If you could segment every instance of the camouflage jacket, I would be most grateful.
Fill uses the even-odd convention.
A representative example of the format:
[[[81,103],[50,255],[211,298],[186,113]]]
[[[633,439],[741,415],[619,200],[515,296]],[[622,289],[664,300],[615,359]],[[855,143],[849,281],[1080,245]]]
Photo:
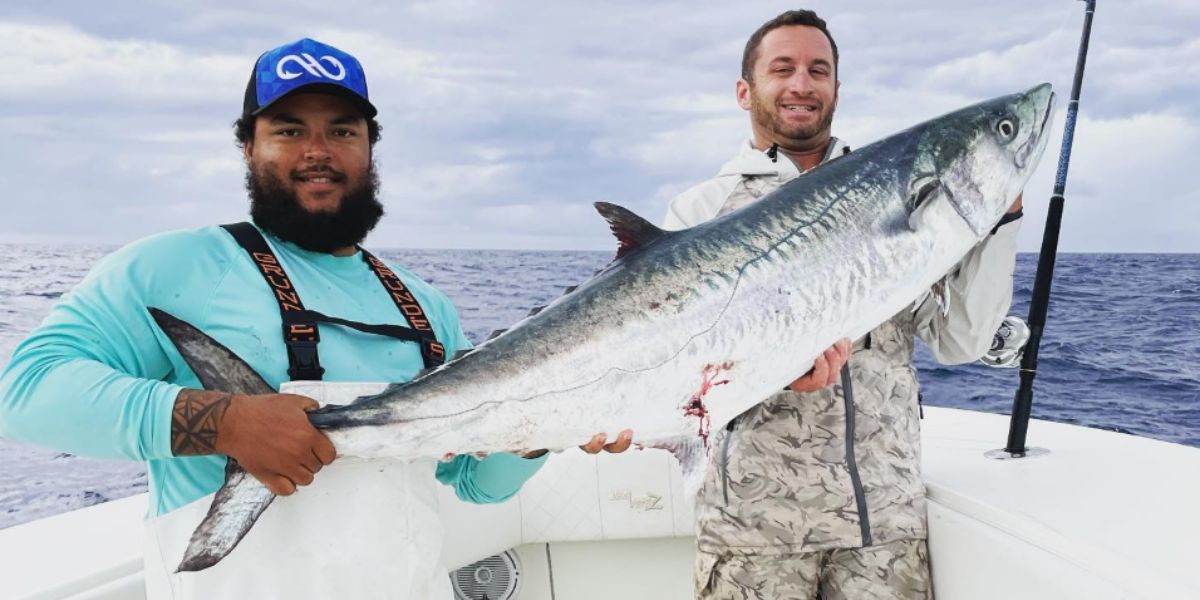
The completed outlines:
[[[984,353],[1010,304],[1017,226],[1006,225],[971,251],[945,281],[950,291],[946,314],[930,299],[904,310],[857,341],[840,383],[805,395],[783,390],[742,415],[712,439],[709,466],[696,506],[698,548],[706,553],[786,554],[926,538],[924,487],[920,479],[919,392],[913,361],[914,337],[922,337],[941,363],[973,361]],[[688,227],[751,202],[802,173],[781,154],[775,161],[752,147],[743,147],[737,158],[724,166],[718,177],[694,187],[672,201],[665,224],[666,228]],[[835,138],[830,155],[839,155],[849,149]]]

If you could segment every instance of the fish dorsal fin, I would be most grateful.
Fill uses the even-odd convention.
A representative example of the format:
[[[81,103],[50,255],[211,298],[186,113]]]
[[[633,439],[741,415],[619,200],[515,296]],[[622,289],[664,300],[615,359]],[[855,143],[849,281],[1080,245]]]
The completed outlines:
[[[527,317],[531,317],[536,315],[547,307],[543,305],[541,306],[536,306],[530,309],[529,314],[528,312]]]
[[[619,246],[616,259],[620,259],[650,244],[663,236],[666,232],[630,211],[617,205],[604,202],[596,202],[595,206],[600,213],[608,222],[612,231],[619,241]]]
[[[498,329],[491,332],[486,340],[491,340],[501,335],[507,331],[507,329]]]

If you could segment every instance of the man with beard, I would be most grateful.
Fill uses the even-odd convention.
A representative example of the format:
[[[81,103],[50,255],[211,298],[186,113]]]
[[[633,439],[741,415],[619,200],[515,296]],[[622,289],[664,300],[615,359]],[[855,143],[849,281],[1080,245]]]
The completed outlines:
[[[932,594],[929,574],[924,491],[920,477],[919,396],[913,360],[914,335],[924,340],[940,363],[971,362],[985,353],[1011,302],[1017,225],[1008,225],[1021,217],[1020,196],[989,237],[969,253],[932,292],[852,344],[845,339],[823,354],[808,374],[730,423],[713,443],[711,466],[697,501],[697,556],[695,579],[698,598],[926,598]],[[753,137],[715,177],[684,192],[672,201],[663,226],[669,230],[690,227],[755,201],[817,165],[851,152],[848,145],[830,134],[838,96],[838,50],[823,20],[810,10],[787,11],[759,28],[747,41],[736,91],[739,105],[750,113]]]
[[[377,260],[358,245],[383,215],[371,150],[381,136],[361,66],[352,55],[306,38],[269,51],[256,60],[235,129],[246,165],[253,223],[165,233],[133,243],[102,260],[17,349],[0,381],[0,435],[84,456],[146,460],[150,487],[146,578],[150,597],[197,598],[450,597],[449,583],[439,564],[441,534],[432,477],[454,488],[460,499],[478,503],[498,502],[513,496],[546,458],[496,454],[481,460],[463,455],[446,462],[338,462],[322,475],[324,486],[275,503],[249,537],[221,564],[196,574],[172,574],[190,532],[208,507],[203,499],[221,485],[228,455],[280,497],[292,494],[336,458],[335,448],[306,418],[318,402],[293,394],[242,395],[206,390],[147,312],[153,306],[196,326],[240,356],[274,388],[289,380],[402,382],[470,346],[451,302],[440,292],[400,266]],[[290,522],[272,515],[302,505]],[[619,451],[628,446],[628,434],[607,448]],[[598,452],[604,441],[596,438],[586,449]],[[325,476],[342,481],[331,489]]]

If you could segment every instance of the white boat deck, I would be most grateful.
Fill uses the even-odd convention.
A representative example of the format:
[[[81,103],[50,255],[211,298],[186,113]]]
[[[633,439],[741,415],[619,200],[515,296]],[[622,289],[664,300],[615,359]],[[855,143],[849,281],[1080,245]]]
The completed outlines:
[[[1200,528],[1200,450],[1117,433],[1036,421],[1030,424],[1030,443],[1050,450],[1050,454],[1018,460],[993,460],[983,454],[1004,445],[1008,417],[949,409],[927,408],[922,428],[935,586],[939,598],[1200,598],[1200,552],[1194,548]],[[593,456],[572,451],[553,458],[513,502],[485,508],[448,501],[448,564],[463,564],[517,545],[523,562],[521,600],[550,598],[551,563],[556,597],[583,600],[591,598],[690,598],[691,509],[679,493],[677,468],[667,454],[649,452]],[[17,600],[64,598],[83,600],[141,598],[142,517],[146,500],[140,495],[0,531],[0,598]],[[598,573],[621,573],[621,578],[603,577],[604,585],[596,585]]]
[[[1016,460],[997,460],[984,457],[983,453],[1004,446],[1009,418],[950,409],[927,409],[928,418],[923,423],[924,473],[929,501],[931,548],[937,593],[944,598],[1022,597],[1067,598],[1200,598],[1200,552],[1195,545],[1200,525],[1200,450],[1125,434],[1033,420],[1028,434],[1031,445],[1050,449],[1048,454]]]

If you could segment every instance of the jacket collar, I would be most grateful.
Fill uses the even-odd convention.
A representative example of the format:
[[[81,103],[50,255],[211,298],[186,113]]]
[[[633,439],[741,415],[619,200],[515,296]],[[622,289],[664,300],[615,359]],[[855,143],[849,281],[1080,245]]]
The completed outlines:
[[[774,161],[764,152],[754,147],[752,139],[748,139],[741,144],[737,155],[721,167],[718,176],[754,176],[775,175],[782,181],[787,181],[799,176],[801,172],[794,162],[781,153],[777,155],[779,160]],[[823,163],[843,154],[848,150],[848,144],[836,137],[832,137],[826,155],[823,159]]]

